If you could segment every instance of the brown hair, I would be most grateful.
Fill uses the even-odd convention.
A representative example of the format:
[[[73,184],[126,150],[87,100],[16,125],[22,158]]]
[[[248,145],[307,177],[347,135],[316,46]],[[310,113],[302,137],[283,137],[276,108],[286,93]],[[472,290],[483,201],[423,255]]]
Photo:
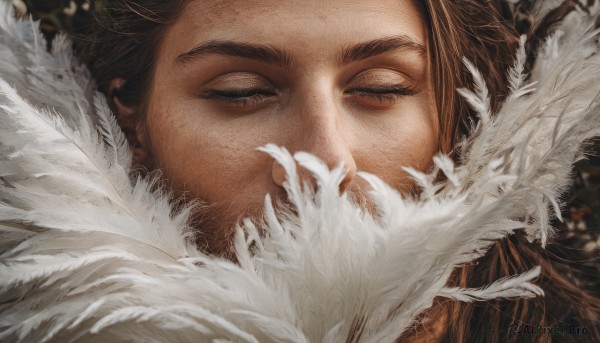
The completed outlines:
[[[520,328],[537,326],[558,328],[562,325],[574,325],[588,330],[585,341],[600,341],[600,299],[591,296],[562,274],[569,270],[569,266],[562,257],[564,253],[558,245],[551,245],[545,250],[536,243],[529,243],[523,232],[518,232],[512,236],[495,243],[483,257],[476,261],[455,270],[448,285],[466,287],[480,287],[491,283],[499,278],[525,272],[538,265],[542,267],[542,276],[538,282],[545,291],[545,297],[530,299],[500,300],[477,303],[461,303],[437,298],[432,308],[421,316],[421,320],[398,341],[421,342],[550,342],[550,335],[518,335],[516,331]],[[441,149],[452,147],[455,139],[466,132],[466,121],[471,110],[455,92],[456,87],[470,87],[470,80],[461,64],[461,57],[465,56],[484,73],[490,93],[496,95],[491,99],[493,108],[498,109],[507,88],[506,72],[512,63],[518,37],[516,29],[528,35],[529,67],[535,57],[534,53],[556,24],[575,8],[577,1],[565,1],[546,15],[544,19],[533,24],[528,22],[515,22],[505,1],[452,1],[426,0],[424,8],[430,21],[430,48],[434,63],[437,102],[442,132]],[[582,336],[561,336],[561,342],[578,341]],[[532,6],[532,2],[523,1],[520,6]]]
[[[490,6],[480,1],[417,1],[426,13],[430,30],[429,48],[433,65],[434,84],[440,125],[440,150],[448,154],[456,138],[462,133],[466,133],[465,121],[470,109],[458,95],[455,89],[470,85],[470,77],[464,70],[461,57],[465,56],[479,68],[486,71],[486,77],[494,105],[500,103],[506,80],[505,71],[511,63],[517,39],[510,27],[499,22],[495,16],[485,10]],[[94,17],[89,24],[72,35],[76,54],[90,69],[97,83],[98,89],[110,97],[117,94],[110,94],[109,85],[112,79],[121,78],[128,80],[118,92],[119,101],[131,106],[143,106],[147,102],[148,88],[151,83],[156,52],[165,30],[177,18],[185,4],[185,0],[110,0],[99,2],[102,6],[92,11]]]
[[[119,91],[119,99],[124,103],[135,106],[145,104],[148,88],[152,81],[153,69],[155,64],[156,52],[168,25],[175,21],[183,8],[184,0],[109,0],[95,3],[100,4],[91,11],[93,17],[87,26],[83,27],[80,31],[72,34],[75,52],[82,62],[86,64],[94,77],[99,90],[108,95],[111,79],[122,78],[128,81]]]
[[[512,324],[556,326],[561,322],[587,328],[590,332],[586,339],[600,341],[600,330],[597,323],[600,301],[588,295],[556,271],[557,259],[548,251],[526,240],[523,233],[517,233],[509,238],[495,243],[485,256],[474,263],[458,268],[449,283],[464,287],[476,287],[491,283],[499,278],[526,271],[541,264],[543,276],[538,281],[546,292],[546,298],[507,300],[479,303],[462,303],[437,300],[432,308],[422,315],[422,320],[399,339],[417,342],[468,342],[549,341],[548,336],[517,336],[509,332]],[[530,51],[534,51],[539,43],[551,30],[552,24],[558,22],[575,7],[576,1],[569,0],[548,15],[547,20],[530,26],[514,22],[506,0],[422,0],[421,4],[430,28],[429,48],[434,72],[434,83],[440,126],[440,149],[449,154],[458,136],[465,133],[471,110],[456,92],[457,87],[470,87],[471,80],[462,63],[463,56],[483,71],[492,97],[492,108],[497,109],[504,97],[507,87],[506,72],[511,64],[518,41],[516,26],[520,25],[534,38],[529,41]],[[109,84],[112,79],[122,78],[128,81],[118,95],[120,100],[128,105],[143,106],[151,81],[155,55],[165,28],[177,18],[185,0],[105,0],[103,8],[96,10],[96,20],[80,34],[75,35],[75,51],[89,67],[98,84],[98,88],[109,96]]]
[[[462,58],[465,57],[479,69],[485,71],[485,76],[492,99],[491,103],[497,108],[504,96],[506,81],[506,71],[511,64],[518,41],[516,33],[510,26],[500,20],[496,9],[486,1],[449,1],[428,0],[423,1],[430,28],[429,48],[432,60],[434,84],[440,125],[440,147],[442,152],[449,153],[456,139],[462,134],[466,134],[466,120],[471,109],[457,93],[456,88],[471,86],[471,80],[463,65]]]

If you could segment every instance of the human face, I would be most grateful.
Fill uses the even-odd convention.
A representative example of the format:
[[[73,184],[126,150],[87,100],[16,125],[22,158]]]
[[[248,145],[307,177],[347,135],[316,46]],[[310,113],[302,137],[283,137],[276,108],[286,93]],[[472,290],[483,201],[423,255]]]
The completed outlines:
[[[285,147],[291,152],[306,151],[316,155],[332,168],[343,162],[348,170],[340,191],[364,192],[367,186],[356,174],[357,170],[375,174],[401,191],[409,190],[412,184],[400,167],[408,166],[421,170],[427,169],[438,146],[438,128],[427,48],[427,30],[423,16],[415,2],[407,0],[229,0],[189,1],[178,20],[167,30],[159,49],[142,133],[144,144],[152,156],[154,167],[159,169],[176,190],[227,209],[227,213],[218,217],[211,230],[224,230],[249,208],[259,207],[268,192],[274,198],[282,198],[285,175],[282,167],[269,156],[255,149],[270,142]],[[311,179],[305,171],[299,170],[301,177]]]

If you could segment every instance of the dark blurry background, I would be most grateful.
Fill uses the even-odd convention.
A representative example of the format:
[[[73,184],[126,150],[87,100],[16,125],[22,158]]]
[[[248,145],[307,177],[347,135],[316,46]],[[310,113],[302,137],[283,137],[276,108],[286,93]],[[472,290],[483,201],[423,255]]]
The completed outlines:
[[[563,211],[564,223],[556,221],[557,235],[551,244],[547,248],[547,252],[565,263],[557,266],[564,274],[568,275],[580,286],[600,298],[600,138],[591,143],[587,160],[579,162],[573,172],[574,176],[574,182],[571,191],[563,197],[564,204]],[[14,5],[20,15],[32,14],[35,19],[41,19],[41,28],[48,41],[48,48],[50,48],[52,40],[58,32],[75,33],[84,32],[89,21],[102,16],[102,9],[107,0],[13,0]],[[518,18],[528,18],[521,13],[528,8],[532,1],[525,0],[516,8],[520,11]],[[527,22],[520,21],[516,25],[520,32],[527,28]],[[509,10],[516,10],[513,6]]]

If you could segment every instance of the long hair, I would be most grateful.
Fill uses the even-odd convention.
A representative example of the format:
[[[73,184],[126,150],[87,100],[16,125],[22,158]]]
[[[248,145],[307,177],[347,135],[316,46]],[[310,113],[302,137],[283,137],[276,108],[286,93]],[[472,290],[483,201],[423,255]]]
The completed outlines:
[[[558,255],[527,241],[524,234],[518,233],[494,244],[484,257],[473,263],[457,269],[450,281],[450,286],[475,287],[491,283],[499,278],[526,271],[537,265],[542,267],[542,276],[539,281],[547,295],[543,298],[493,301],[482,303],[461,303],[438,300],[430,310],[423,314],[420,321],[399,340],[415,342],[486,342],[549,341],[549,336],[516,336],[513,328],[523,325],[557,326],[563,323],[587,328],[589,332],[585,339],[589,341],[600,341],[600,329],[597,324],[600,311],[600,300],[587,294],[559,272],[562,264]],[[455,141],[466,132],[469,122],[474,116],[466,103],[456,92],[457,88],[470,86],[472,80],[461,62],[464,56],[483,72],[492,98],[492,109],[498,109],[508,89],[506,73],[512,64],[520,33],[528,33],[529,66],[534,61],[536,49],[556,24],[578,5],[578,1],[568,0],[546,15],[545,19],[532,24],[514,19],[507,0],[418,0],[429,26],[429,45],[440,128],[440,150],[459,159],[453,151]],[[141,105],[145,101],[155,62],[154,57],[165,29],[178,17],[185,0],[107,0],[102,2],[103,8],[96,8],[94,20],[80,32],[74,33],[75,51],[89,67],[98,84],[98,88],[110,97],[108,86],[111,79],[122,78],[128,81],[118,94],[121,101],[131,105]],[[533,6],[534,1],[522,0],[517,6],[523,7]],[[570,336],[574,341],[580,337]],[[562,342],[570,337],[561,337]]]
[[[421,316],[420,320],[397,341],[413,342],[548,342],[552,339],[546,334],[519,334],[525,328],[557,328],[572,327],[586,329],[585,341],[600,341],[600,300],[586,293],[571,279],[564,276],[563,272],[569,269],[569,263],[562,258],[561,247],[555,245],[546,250],[534,243],[528,241],[522,231],[512,236],[495,243],[486,255],[473,263],[461,267],[454,271],[448,286],[480,287],[491,283],[499,278],[524,272],[538,265],[542,267],[542,275],[538,283],[545,291],[545,296],[532,299],[500,300],[478,303],[461,303],[438,298],[433,307]],[[455,91],[456,87],[468,87],[470,81],[461,64],[462,55],[473,62],[484,73],[491,94],[493,107],[498,110],[507,89],[506,72],[513,60],[519,32],[528,34],[529,68],[535,58],[535,51],[558,23],[579,4],[575,1],[565,1],[537,22],[519,21],[512,17],[513,12],[505,1],[448,1],[426,0],[423,7],[430,22],[430,47],[433,60],[436,93],[441,132],[441,150],[450,153],[455,140],[466,132],[467,122],[472,116],[468,107]],[[561,342],[580,341],[581,335],[560,336]],[[533,2],[524,0],[519,6],[532,6]]]

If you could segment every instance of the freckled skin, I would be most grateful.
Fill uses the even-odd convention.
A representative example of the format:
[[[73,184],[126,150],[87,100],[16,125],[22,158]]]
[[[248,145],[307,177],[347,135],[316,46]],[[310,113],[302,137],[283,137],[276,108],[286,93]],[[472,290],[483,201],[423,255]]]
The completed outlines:
[[[319,0],[207,1],[191,1],[176,22],[168,29],[160,46],[144,124],[137,129],[142,149],[146,149],[159,169],[175,189],[209,202],[226,205],[230,213],[218,219],[216,227],[229,225],[249,206],[262,204],[265,194],[269,193],[276,198],[283,195],[284,170],[271,158],[255,149],[268,143],[285,146],[290,152],[305,151],[315,154],[332,167],[343,161],[349,170],[341,190],[367,191],[365,183],[355,174],[358,170],[376,174],[403,192],[412,186],[400,166],[409,166],[422,170],[429,168],[432,157],[438,148],[438,128],[429,58],[410,51],[395,51],[340,66],[337,58],[341,50],[354,44],[396,35],[405,35],[427,47],[427,28],[421,12],[411,0],[349,0],[339,1]],[[183,64],[175,61],[178,56],[209,40],[223,40],[268,45],[286,51],[294,63],[290,69],[249,59],[215,54],[196,58]],[[204,96],[212,89],[227,90],[235,87],[268,89],[277,95],[264,96],[266,100],[241,106]],[[400,82],[419,90],[417,94],[382,101],[351,92],[355,88],[377,86]],[[309,178],[301,169],[302,177]]]

